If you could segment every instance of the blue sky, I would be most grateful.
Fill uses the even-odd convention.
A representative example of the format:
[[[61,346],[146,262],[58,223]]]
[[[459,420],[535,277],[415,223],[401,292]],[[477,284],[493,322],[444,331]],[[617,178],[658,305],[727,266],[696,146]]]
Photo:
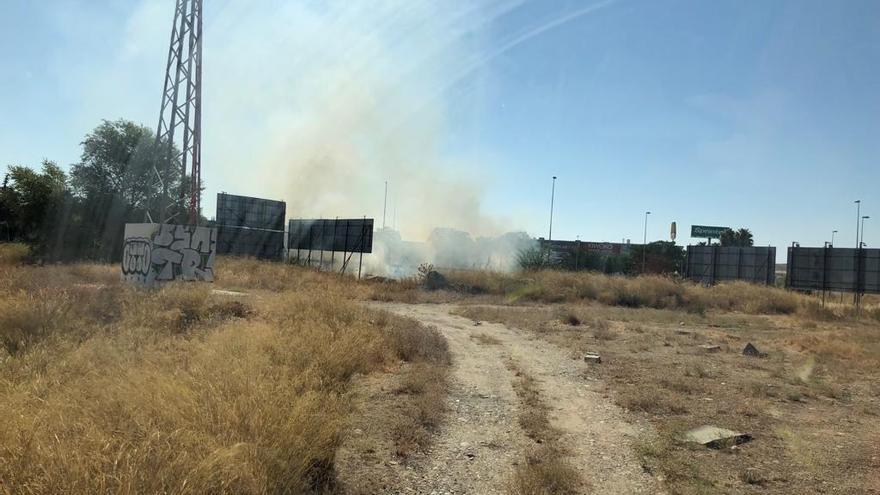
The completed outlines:
[[[678,221],[679,243],[686,242],[691,223],[751,228],[759,245],[821,245],[836,228],[840,245],[855,245],[855,199],[863,199],[863,214],[877,216],[866,224],[866,243],[880,248],[880,168],[880,3],[873,1],[698,1],[694,0],[394,2],[358,9],[337,2],[261,2],[260,12],[243,0],[205,0],[206,17],[204,162],[208,210],[218,190],[286,199],[302,215],[366,214],[381,217],[382,183],[391,180],[393,206],[401,210],[402,226],[444,223],[474,230],[477,223],[547,235],[551,175],[558,175],[554,238],[641,241],[644,211],[649,209],[648,239],[667,239],[670,221]],[[83,136],[102,119],[128,118],[155,128],[173,3],[169,0],[49,0],[0,0],[0,117],[0,164],[37,164],[44,156],[66,166],[77,161]],[[330,164],[313,165],[316,156],[329,156]],[[390,116],[396,125],[385,127],[381,116]],[[320,152],[301,150],[321,142]],[[421,165],[420,149],[431,156]],[[302,202],[318,188],[322,195]],[[331,119],[316,128],[314,119]],[[449,217],[432,213],[449,208]]]

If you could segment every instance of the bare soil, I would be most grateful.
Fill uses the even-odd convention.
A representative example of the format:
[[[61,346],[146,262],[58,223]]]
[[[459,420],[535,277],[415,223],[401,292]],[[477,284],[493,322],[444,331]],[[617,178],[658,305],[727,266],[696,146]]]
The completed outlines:
[[[517,491],[515,471],[520,462],[541,462],[533,456],[542,438],[531,438],[523,428],[521,418],[526,406],[515,389],[519,372],[527,375],[546,408],[550,426],[559,433],[556,441],[566,464],[574,468],[580,477],[575,488],[565,493],[623,494],[628,493],[663,493],[663,488],[642,467],[634,446],[652,438],[654,434],[647,422],[628,422],[623,411],[602,393],[603,385],[594,379],[584,380],[587,364],[551,343],[536,338],[532,332],[514,329],[498,323],[480,322],[452,314],[454,306],[438,304],[376,304],[375,306],[437,328],[446,339],[453,359],[445,417],[425,451],[402,458],[394,455],[387,442],[370,440],[371,433],[362,425],[353,425],[336,459],[341,483],[352,493],[508,493]],[[362,383],[359,391],[364,403],[377,407],[387,407],[392,398],[386,394],[393,384]],[[550,489],[545,493],[559,493]]]

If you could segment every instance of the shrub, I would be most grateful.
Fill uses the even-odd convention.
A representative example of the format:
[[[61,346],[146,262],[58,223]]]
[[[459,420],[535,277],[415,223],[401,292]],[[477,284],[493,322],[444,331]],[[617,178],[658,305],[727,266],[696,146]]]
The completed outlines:
[[[549,268],[551,264],[548,251],[539,247],[538,246],[521,249],[517,255],[517,266],[524,270],[531,271]]]

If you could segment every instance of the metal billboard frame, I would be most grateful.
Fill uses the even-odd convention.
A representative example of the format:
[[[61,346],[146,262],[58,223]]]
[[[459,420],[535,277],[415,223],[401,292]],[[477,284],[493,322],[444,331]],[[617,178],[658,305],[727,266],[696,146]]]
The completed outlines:
[[[215,221],[218,225],[226,227],[243,227],[266,230],[284,231],[286,215],[286,203],[281,201],[222,193],[217,194],[216,215]]]
[[[359,253],[358,279],[361,275],[363,253],[372,253],[374,219],[364,217],[360,219],[289,219],[287,236],[288,242],[287,249],[298,251],[295,259],[298,264],[302,262],[301,251],[307,251],[307,256],[305,262],[308,266],[312,266],[312,251],[319,251],[319,268],[324,268],[324,251],[330,251],[331,255],[330,262],[332,267],[335,263],[335,252],[343,252],[343,261],[340,273],[344,274],[353,254]]]
[[[217,253],[240,256],[253,256],[257,258],[279,261],[283,259],[285,235],[286,202],[280,201],[222,193],[217,194],[216,214],[215,221],[218,232]]]
[[[817,247],[788,247],[785,287],[790,289],[801,290],[816,290],[824,293],[828,291],[851,292],[859,295],[867,293],[880,294],[880,249]]]
[[[775,281],[775,270],[776,248],[769,246],[727,246],[727,247],[715,245],[708,246],[690,245],[687,249],[687,255],[685,263],[685,277],[709,285],[713,285],[720,281],[730,281],[739,280],[767,285],[773,285]]]
[[[283,260],[285,232],[265,229],[253,229],[241,227],[217,226],[217,252],[224,255],[243,256],[251,256],[261,259],[279,261]]]

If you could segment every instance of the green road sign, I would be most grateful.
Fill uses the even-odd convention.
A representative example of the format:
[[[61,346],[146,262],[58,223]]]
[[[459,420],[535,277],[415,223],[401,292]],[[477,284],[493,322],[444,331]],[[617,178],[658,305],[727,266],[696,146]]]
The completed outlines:
[[[718,239],[723,231],[728,230],[728,227],[710,226],[692,225],[691,230],[691,238],[707,238]]]

